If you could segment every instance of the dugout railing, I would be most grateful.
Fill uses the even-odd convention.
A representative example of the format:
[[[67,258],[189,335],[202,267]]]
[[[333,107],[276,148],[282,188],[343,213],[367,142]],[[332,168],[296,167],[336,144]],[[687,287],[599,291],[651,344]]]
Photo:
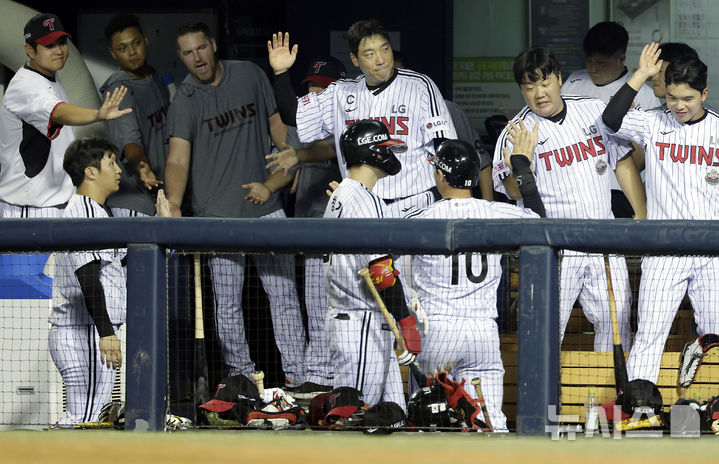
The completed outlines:
[[[559,403],[558,250],[563,249],[602,253],[663,254],[693,254],[711,255],[719,253],[719,223],[712,221],[673,221],[485,220],[357,220],[283,219],[273,220],[218,219],[113,218],[86,220],[44,219],[3,219],[0,235],[0,252],[44,252],[128,247],[127,284],[126,429],[142,431],[164,430],[167,407],[167,339],[166,250],[298,253],[337,253],[374,252],[451,254],[458,252],[519,252],[517,409],[516,430],[520,435],[546,435],[545,427],[552,424],[548,412]]]

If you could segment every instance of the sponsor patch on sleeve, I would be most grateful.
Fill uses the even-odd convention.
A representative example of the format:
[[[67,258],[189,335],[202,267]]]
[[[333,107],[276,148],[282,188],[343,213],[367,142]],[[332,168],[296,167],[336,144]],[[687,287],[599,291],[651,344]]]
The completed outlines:
[[[449,129],[450,125],[449,119],[442,117],[435,117],[424,120],[423,124],[424,126],[425,132],[432,133],[436,132],[445,131]]]
[[[492,172],[493,177],[496,177],[502,180],[504,179],[511,173],[509,168],[506,164],[504,160],[500,160],[494,164]]]

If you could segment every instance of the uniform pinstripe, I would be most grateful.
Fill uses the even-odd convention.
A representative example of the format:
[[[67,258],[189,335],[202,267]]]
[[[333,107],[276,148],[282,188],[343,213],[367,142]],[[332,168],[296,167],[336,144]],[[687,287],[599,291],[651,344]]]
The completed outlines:
[[[391,136],[404,141],[408,147],[407,152],[396,154],[402,165],[399,174],[378,180],[373,190],[379,197],[388,200],[397,200],[415,195],[434,187],[432,168],[426,162],[427,155],[434,153],[434,137],[456,138],[456,133],[445,103],[436,85],[425,75],[405,69],[398,69],[391,82],[376,92],[368,89],[364,75],[354,79],[341,79],[332,83],[320,95],[309,94],[299,99],[297,113],[297,129],[301,142],[307,142],[321,139],[335,134],[335,144],[343,177],[346,175],[345,164],[341,157],[339,137],[346,125],[361,119],[374,119],[382,121],[388,128]],[[399,209],[393,209],[386,212],[394,217],[402,217]]]
[[[715,220],[719,214],[719,114],[707,109],[704,118],[687,123],[678,122],[669,109],[656,109],[647,111],[629,110],[616,136],[630,139],[645,146],[647,213],[648,220]],[[686,256],[688,257],[645,257],[642,261],[642,275],[639,294],[639,315],[637,335],[627,363],[629,379],[642,378],[656,382],[659,374],[659,365],[664,345],[680,302],[687,290],[695,312],[698,334],[719,333],[719,293],[715,284],[719,278],[719,261],[715,258]]]
[[[65,382],[67,394],[67,412],[70,419],[81,422],[97,421],[100,410],[110,399],[115,375],[114,370],[105,367],[100,360],[99,337],[97,330],[86,308],[83,294],[74,271],[95,260],[101,261],[100,279],[103,289],[107,311],[116,333],[126,317],[126,277],[121,261],[127,253],[125,249],[64,253],[56,253],[53,286],[53,307],[50,318],[51,327],[48,338],[49,350],[54,361]],[[103,207],[88,197],[80,195],[72,195],[63,216],[67,218],[96,218],[109,217]]]
[[[501,275],[500,254],[464,253],[450,257],[439,255],[414,255],[411,260],[416,291],[429,319],[429,330],[423,344],[423,349],[417,358],[426,372],[433,372],[452,362],[457,362],[451,374],[456,380],[465,379],[468,383],[475,377],[481,378],[488,409],[492,423],[496,430],[506,430],[506,418],[502,411],[504,369],[500,353],[496,306],[497,290]],[[536,213],[510,205],[469,198],[465,199],[444,199],[411,216],[423,219],[462,219],[537,218]],[[471,396],[476,397],[475,389],[467,388]]]
[[[358,274],[359,270],[367,266],[369,262],[382,255],[355,255],[333,254],[325,265],[326,288],[329,305],[327,331],[334,372],[334,387],[349,386],[362,391],[367,403],[375,404],[381,401],[393,401],[406,410],[406,406],[400,372],[393,346],[393,336],[364,281]],[[329,218],[384,218],[384,201],[356,180],[345,178],[334,192],[328,203],[324,217]]]
[[[544,203],[548,218],[597,219],[612,219],[609,169],[615,169],[617,162],[627,155],[630,149],[625,141],[620,145],[609,139],[608,133],[600,118],[605,105],[597,99],[581,97],[564,97],[566,112],[561,118],[543,119],[526,106],[514,119],[515,123],[521,118],[529,130],[540,120],[537,148],[534,153],[533,170],[539,193]],[[564,249],[560,270],[560,334],[562,338],[574,303],[578,297],[586,316],[595,326],[594,348],[598,351],[612,351],[612,338],[603,257]],[[629,314],[631,293],[628,282],[628,274],[623,257],[610,257],[613,285],[623,343],[629,347]],[[502,180],[509,176],[509,168],[504,165],[502,147],[513,148],[504,129],[495,148],[493,174],[495,190],[506,193]]]

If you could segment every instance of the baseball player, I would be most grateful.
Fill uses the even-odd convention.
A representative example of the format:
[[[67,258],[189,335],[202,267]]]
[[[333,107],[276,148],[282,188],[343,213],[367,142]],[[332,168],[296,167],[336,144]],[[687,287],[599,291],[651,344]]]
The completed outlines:
[[[198,217],[285,218],[278,196],[271,193],[288,182],[281,172],[269,175],[264,167],[264,155],[270,152],[270,137],[277,147],[285,144],[286,128],[277,113],[272,89],[265,74],[254,63],[238,61],[218,61],[215,56],[216,44],[210,34],[208,26],[202,23],[184,23],[176,32],[178,52],[189,73],[177,91],[168,114],[169,152],[165,170],[165,182],[168,198],[175,215],[181,214],[179,209],[188,180],[192,183],[192,213]],[[276,340],[288,388],[304,383],[305,334],[294,282],[294,263],[290,255],[252,255],[269,301]],[[216,303],[216,326],[228,375],[242,374],[249,377],[254,370],[246,340],[242,312],[242,300],[245,256],[240,253],[214,256],[209,260]]]
[[[659,45],[661,53],[659,58],[662,62],[660,71],[652,78],[652,83],[654,94],[657,98],[666,98],[665,72],[669,64],[676,59],[684,57],[699,58],[696,50],[685,43],[677,42],[667,42]],[[648,106],[644,109],[650,109]],[[645,89],[643,85],[642,90]]]
[[[574,72],[567,79],[562,86],[562,94],[597,98],[606,104],[625,82],[629,79],[630,75],[625,65],[626,53],[629,37],[628,33],[624,27],[616,22],[607,21],[598,23],[591,28],[585,36],[583,44],[585,59],[586,69]],[[612,208],[615,217],[632,217],[634,212],[622,190],[614,174],[611,170],[608,174],[611,180]],[[659,106],[660,102],[653,94],[652,90],[649,86],[645,86],[640,89],[634,101],[635,105],[647,109]],[[634,144],[632,156],[639,168],[643,167],[644,149]]]
[[[295,173],[295,217],[322,217],[328,200],[325,190],[329,183],[341,179],[332,137],[309,144],[300,144],[295,127],[289,126],[287,135],[288,147],[284,150],[267,155],[266,159],[271,161],[265,166],[273,172],[280,170],[287,174]],[[326,318],[327,302],[324,284],[324,275],[321,255],[304,255],[304,296],[308,320],[309,341],[306,353],[306,382],[291,391],[296,399],[307,399],[332,389],[332,368],[324,328]],[[345,72],[344,65],[333,56],[316,58],[309,65],[307,74],[301,83],[307,83],[309,93],[320,93],[331,83],[344,76]]]
[[[121,151],[120,157],[123,173],[119,191],[108,198],[107,203],[115,216],[146,216],[155,214],[154,203],[151,192],[162,184],[167,147],[166,116],[170,100],[169,91],[147,61],[148,38],[144,35],[137,16],[129,14],[122,14],[111,17],[106,26],[105,35],[109,45],[109,52],[120,66],[120,70],[113,73],[100,88],[101,94],[124,85],[129,91],[121,107],[134,109],[132,113],[107,123],[109,138]]]
[[[67,394],[67,417],[60,420],[57,425],[71,427],[80,422],[97,422],[101,408],[111,399],[115,369],[121,368],[122,360],[120,341],[117,335],[120,326],[126,321],[126,276],[122,267],[127,249],[108,249],[104,250],[56,254],[55,275],[53,282],[53,307],[50,318],[51,327],[48,337],[49,349],[53,360],[64,380]],[[62,216],[68,218],[109,218],[105,205],[105,199],[119,188],[120,172],[111,143],[102,137],[75,140],[69,147],[64,158],[63,166],[77,189],[70,199]],[[169,208],[163,194],[158,196],[158,211],[169,217]]]
[[[496,299],[501,273],[500,254],[461,253],[452,256],[432,255],[416,255],[412,257],[413,278],[419,299],[429,318],[429,329],[423,341],[423,351],[416,357],[426,372],[435,372],[450,364],[454,365],[451,375],[458,383],[465,379],[468,386],[474,377],[480,377],[491,421],[495,431],[506,431],[506,418],[501,410],[504,372],[499,346]],[[513,125],[508,127],[507,138],[513,142],[512,166],[523,180],[521,186],[525,205],[531,205],[535,212],[504,203],[493,203],[471,197],[471,188],[477,184],[481,165],[477,151],[466,142],[450,140],[444,142],[438,147],[436,157],[430,159],[435,169],[435,180],[443,199],[411,216],[424,219],[462,219],[535,218],[546,214],[530,169],[531,158],[536,145],[539,123],[534,124],[533,132],[527,131],[519,120],[520,128]],[[471,388],[466,390],[476,399],[476,392]]]
[[[517,56],[514,65],[514,77],[527,104],[513,120],[516,125],[521,120],[529,129],[541,121],[534,157],[533,173],[549,218],[612,219],[610,185],[607,171],[614,168],[638,217],[644,218],[645,199],[642,186],[628,146],[621,146],[610,139],[600,119],[604,106],[601,101],[584,97],[560,96],[561,76],[556,58],[546,49],[529,49]],[[604,262],[601,255],[563,250],[560,273],[560,339],[562,338],[575,301],[579,299],[587,319],[594,325],[595,333],[594,347],[596,351],[612,351],[612,340]],[[623,257],[612,256],[611,261],[613,285],[623,342],[629,346],[629,327],[630,291],[626,266]],[[501,134],[495,149],[493,175],[495,189],[516,200],[520,199],[515,181],[503,156],[503,149],[512,147],[505,129]]]
[[[118,110],[118,106],[127,91],[122,86],[107,95],[100,109],[85,108],[67,103],[68,97],[56,73],[65,66],[69,52],[69,36],[58,17],[51,14],[36,14],[24,26],[25,47],[28,61],[12,78],[3,97],[0,113],[0,218],[41,217],[59,217],[73,192],[72,182],[62,168],[62,160],[66,149],[76,136],[71,126],[85,125],[101,120],[110,120],[131,112],[131,109]]]
[[[707,66],[698,59],[690,56],[673,59],[666,69],[665,76],[667,109],[658,108],[653,110],[629,109],[633,96],[646,80],[657,75],[662,69],[661,52],[655,42],[644,47],[639,60],[639,68],[604,110],[603,121],[619,137],[630,139],[646,147],[647,218],[651,220],[679,219],[684,220],[712,220],[719,216],[719,173],[715,153],[715,137],[719,130],[719,114],[702,106],[709,92],[706,86]],[[714,285],[719,268],[719,259],[706,257],[665,257],[653,256],[643,258],[638,306],[638,328],[627,364],[629,379],[641,378],[657,383],[662,351],[679,304],[687,290],[694,310],[699,335],[719,332],[719,301]]]
[[[335,254],[330,256],[325,268],[327,296],[329,304],[327,332],[334,373],[334,387],[352,387],[364,393],[365,401],[372,405],[382,401],[391,401],[401,406],[406,414],[406,405],[397,357],[393,348],[394,338],[363,279],[357,273],[366,266],[388,309],[393,315],[404,337],[406,350],[399,358],[399,363],[410,364],[421,350],[420,338],[415,319],[407,307],[402,282],[394,269],[391,256],[383,255],[349,255]],[[340,138],[340,146],[347,165],[347,176],[332,194],[324,214],[324,218],[384,218],[385,203],[372,191],[381,178],[398,174],[401,165],[394,152],[405,148],[404,142],[392,138],[385,125],[376,120],[364,120],[350,124]]]
[[[347,37],[352,61],[363,73],[355,79],[341,79],[334,82],[322,93],[305,95],[298,102],[290,85],[288,71],[296,60],[298,45],[290,46],[289,33],[276,33],[268,43],[270,62],[275,74],[274,84],[278,97],[279,110],[285,123],[296,126],[301,141],[308,142],[334,135],[336,148],[339,154],[339,135],[348,124],[361,119],[376,119],[384,123],[392,136],[407,143],[407,152],[396,154],[402,165],[399,175],[386,177],[378,181],[374,192],[389,206],[385,212],[388,217],[401,217],[413,210],[421,209],[438,198],[431,169],[426,162],[426,156],[434,153],[436,144],[447,138],[456,138],[456,133],[442,96],[436,86],[429,77],[413,71],[395,68],[388,30],[376,20],[360,20],[348,29]],[[346,175],[344,163],[340,162],[341,174]]]

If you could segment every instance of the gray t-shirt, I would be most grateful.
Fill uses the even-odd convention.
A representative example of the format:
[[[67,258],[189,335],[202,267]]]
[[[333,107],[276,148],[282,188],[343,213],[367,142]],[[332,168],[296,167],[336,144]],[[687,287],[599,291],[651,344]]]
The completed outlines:
[[[194,216],[212,217],[258,218],[282,208],[277,194],[273,194],[263,205],[256,205],[243,198],[249,192],[241,186],[250,182],[264,182],[269,175],[264,157],[271,151],[268,117],[276,112],[276,102],[269,82],[263,71],[253,63],[241,61],[220,61],[223,73],[217,86],[200,84],[189,74],[179,88],[168,113],[168,136],[184,139],[192,144],[190,180],[192,184],[192,208]]]
[[[322,218],[329,198],[326,193],[329,182],[334,181],[340,182],[342,178],[339,170],[337,158],[319,162],[304,163],[299,166],[299,174],[296,191],[294,217],[313,217]],[[307,147],[312,144],[304,144],[299,141],[295,127],[288,127],[287,143],[297,149]],[[330,145],[334,145],[334,136],[325,139]],[[292,173],[297,171],[293,168]]]
[[[149,80],[133,77],[121,70],[109,77],[100,89],[102,95],[124,85],[128,90],[120,106],[121,109],[131,107],[133,112],[106,123],[109,138],[121,153],[126,144],[134,143],[144,147],[152,169],[158,179],[163,181],[167,149],[167,132],[166,117],[170,101],[169,91],[156,74],[152,73]],[[119,191],[107,199],[106,206],[126,208],[152,215],[155,211],[153,198],[140,180],[139,175],[127,162],[123,153],[119,154],[123,162],[123,172]]]

